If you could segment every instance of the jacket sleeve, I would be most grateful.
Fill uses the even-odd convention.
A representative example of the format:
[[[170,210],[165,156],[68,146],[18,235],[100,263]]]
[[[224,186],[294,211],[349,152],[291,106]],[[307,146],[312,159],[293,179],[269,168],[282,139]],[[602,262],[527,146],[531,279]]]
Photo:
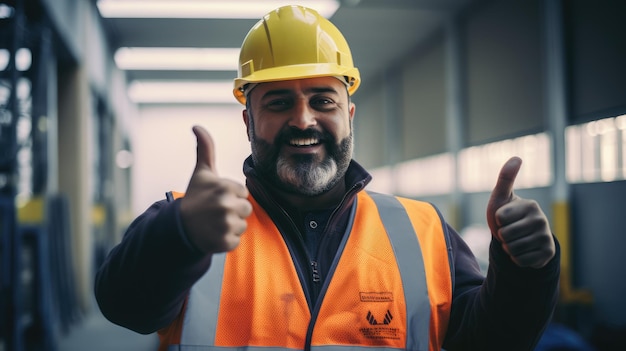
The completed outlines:
[[[206,271],[210,265],[211,256],[204,256],[188,241],[183,231],[179,212],[180,200],[169,202],[163,200],[152,205],[129,226],[121,242],[113,248],[96,274],[95,285],[95,294],[97,302],[104,316],[114,323],[143,334],[151,333],[168,325],[179,313],[191,287]]]
[[[515,265],[497,242],[492,239],[489,250],[489,266],[486,278],[482,276],[473,254],[458,234],[448,225],[452,249],[454,269],[454,282],[453,301],[448,330],[443,348],[448,351],[465,350],[533,350],[551,319],[558,297],[558,285],[560,270],[560,248],[555,238],[557,251],[554,258],[542,269],[522,268]]]

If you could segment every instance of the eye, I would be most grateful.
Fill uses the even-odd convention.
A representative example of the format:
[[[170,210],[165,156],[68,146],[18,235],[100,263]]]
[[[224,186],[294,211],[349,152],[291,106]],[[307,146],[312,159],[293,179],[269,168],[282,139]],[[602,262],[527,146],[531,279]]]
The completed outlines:
[[[334,108],[336,104],[334,100],[330,98],[321,96],[319,97],[313,98],[311,101],[311,106],[312,106],[317,109],[324,110],[329,110]]]
[[[267,108],[273,110],[283,110],[288,108],[291,106],[291,102],[289,99],[283,98],[279,98],[277,99],[273,99],[267,102],[266,105]]]

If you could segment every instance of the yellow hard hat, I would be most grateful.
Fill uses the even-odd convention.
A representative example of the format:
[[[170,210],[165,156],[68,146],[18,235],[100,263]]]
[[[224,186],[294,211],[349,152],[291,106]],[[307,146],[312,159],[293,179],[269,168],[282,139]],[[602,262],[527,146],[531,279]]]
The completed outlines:
[[[344,37],[335,25],[312,9],[300,6],[284,6],[272,11],[266,15],[250,29],[242,44],[239,59],[238,77],[234,81],[234,94],[239,103],[246,104],[246,98],[244,89],[247,84],[274,81],[328,76],[345,77],[348,88],[348,92],[351,96],[360,85],[360,75],[358,70],[354,65],[349,47]]]

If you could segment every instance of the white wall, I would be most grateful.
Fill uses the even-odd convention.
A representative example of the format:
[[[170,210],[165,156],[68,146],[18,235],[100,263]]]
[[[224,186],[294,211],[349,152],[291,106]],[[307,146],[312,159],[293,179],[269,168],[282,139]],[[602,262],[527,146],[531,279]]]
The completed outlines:
[[[216,149],[215,155],[217,170],[220,176],[243,182],[242,166],[244,159],[251,153],[242,116],[243,106],[233,104],[221,107],[179,107],[175,106],[159,107],[145,107],[140,110],[138,120],[131,133],[134,160],[133,165],[132,193],[133,212],[135,216],[141,213],[154,202],[165,198],[165,192],[172,190],[184,192],[194,168],[196,160],[196,139],[191,129],[195,123],[206,128],[213,138]]]

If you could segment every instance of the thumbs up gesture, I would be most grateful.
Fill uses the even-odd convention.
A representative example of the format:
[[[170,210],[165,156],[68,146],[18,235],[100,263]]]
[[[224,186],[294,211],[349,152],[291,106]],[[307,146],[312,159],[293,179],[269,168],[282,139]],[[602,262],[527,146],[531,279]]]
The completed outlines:
[[[519,157],[512,157],[502,167],[496,184],[491,194],[486,210],[487,221],[493,237],[499,242],[504,250],[515,264],[522,267],[542,268],[555,256],[555,244],[549,226],[548,220],[536,201],[522,198],[514,194],[513,189],[514,183],[522,162]]]
[[[240,236],[247,227],[246,218],[252,213],[252,206],[247,199],[248,191],[244,185],[228,179],[220,178],[216,172],[213,140],[207,131],[199,126],[194,126],[193,131],[197,139],[197,162],[184,196],[181,201],[180,210],[183,226],[188,237],[203,253],[215,253],[229,251],[235,248],[239,244]]]

